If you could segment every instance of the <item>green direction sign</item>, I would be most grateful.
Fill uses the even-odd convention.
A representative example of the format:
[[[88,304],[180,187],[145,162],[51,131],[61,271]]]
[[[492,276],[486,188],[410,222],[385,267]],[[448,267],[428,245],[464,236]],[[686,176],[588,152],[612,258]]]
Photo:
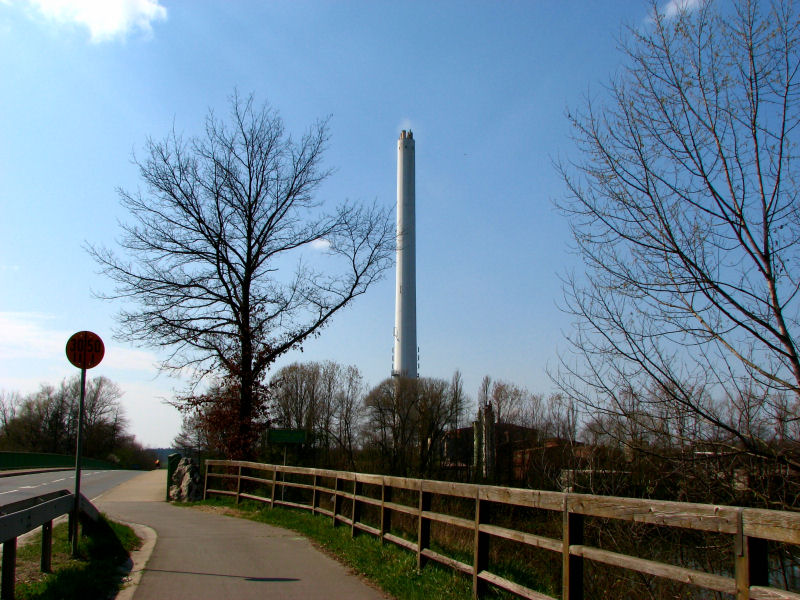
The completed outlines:
[[[269,429],[267,433],[267,441],[271,444],[301,444],[306,442],[306,430],[290,429]]]

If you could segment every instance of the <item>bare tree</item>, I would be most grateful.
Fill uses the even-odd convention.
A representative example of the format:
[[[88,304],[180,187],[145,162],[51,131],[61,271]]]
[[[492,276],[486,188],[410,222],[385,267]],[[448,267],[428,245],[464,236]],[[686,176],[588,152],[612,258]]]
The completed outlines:
[[[365,445],[378,449],[382,470],[403,475],[412,473],[429,475],[434,466],[439,448],[449,425],[458,420],[458,414],[463,408],[463,395],[460,388],[460,376],[454,376],[450,383],[444,380],[432,378],[394,378],[386,379],[368,393],[365,399]]]
[[[199,380],[209,373],[238,380],[237,418],[235,453],[242,456],[252,453],[255,437],[251,425],[260,403],[258,390],[272,361],[319,332],[329,319],[377,280],[391,264],[394,233],[389,211],[343,204],[328,213],[313,194],[330,172],[320,165],[328,137],[327,122],[317,122],[297,142],[285,133],[282,119],[270,107],[255,108],[252,97],[244,100],[234,93],[228,124],[210,113],[205,123],[205,135],[185,140],[174,132],[162,141],[147,140],[145,159],[136,161],[146,192],[119,191],[133,221],[122,225],[121,256],[107,249],[90,246],[89,251],[117,286],[101,297],[130,301],[117,317],[119,338],[168,350],[162,366],[167,369],[191,369]]]
[[[566,279],[566,307],[576,318],[576,330],[569,339],[574,355],[564,355],[559,381],[564,391],[588,405],[596,418],[604,413],[659,431],[672,439],[700,435],[730,450],[800,466],[795,455],[775,446],[797,429],[800,371],[797,338],[800,309],[800,207],[797,180],[797,148],[800,119],[800,22],[796,2],[739,0],[733,4],[708,2],[669,18],[654,9],[652,23],[631,31],[623,47],[625,64],[608,89],[608,102],[600,106],[589,100],[584,110],[570,115],[582,159],[559,166],[571,194],[559,204],[569,219],[577,249],[586,266],[586,274]],[[653,416],[671,417],[668,429]],[[697,428],[695,417],[707,425]]]
[[[336,409],[335,432],[334,437],[347,458],[348,468],[356,470],[355,455],[361,423],[364,415],[364,407],[363,400],[365,393],[365,387],[363,377],[358,369],[354,366],[348,366],[344,370],[342,383],[336,397]]]
[[[320,409],[321,385],[321,367],[319,363],[294,363],[278,370],[271,380],[271,386],[273,393],[273,420],[280,427],[305,430],[309,433],[313,433],[318,426],[317,415]]]
[[[329,466],[341,466],[345,463],[355,469],[355,452],[360,421],[362,416],[364,389],[363,378],[356,366],[344,366],[332,361],[325,362],[293,363],[277,371],[269,383],[272,393],[274,422],[279,426],[306,430],[313,449],[323,452],[319,462]]]
[[[530,393],[524,388],[510,382],[502,381],[494,381],[491,386],[490,399],[493,406],[496,422],[501,423],[506,423],[521,424],[525,405],[529,402]]]
[[[9,392],[4,390],[0,391],[0,431],[5,431],[8,425],[16,416],[23,403],[23,398],[18,392],[14,391]]]
[[[456,370],[452,376],[448,390],[450,397],[449,403],[452,408],[451,412],[451,419],[447,426],[451,429],[456,429],[465,424],[463,422],[469,411],[469,401],[463,389],[463,378],[460,370]]]

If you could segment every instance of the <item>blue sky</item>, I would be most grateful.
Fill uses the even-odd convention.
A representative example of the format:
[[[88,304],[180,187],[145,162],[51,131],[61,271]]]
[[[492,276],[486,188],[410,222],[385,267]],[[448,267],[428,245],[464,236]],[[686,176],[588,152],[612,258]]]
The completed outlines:
[[[89,374],[110,376],[127,392],[122,400],[138,440],[149,446],[168,446],[181,425],[177,411],[163,403],[182,382],[157,375],[156,356],[149,348],[133,348],[112,340],[113,315],[119,306],[93,298],[92,290],[110,289],[83,248],[85,242],[114,246],[118,220],[125,220],[115,189],[135,190],[139,183],[131,158],[149,136],[161,139],[172,127],[188,136],[199,133],[209,108],[223,115],[234,88],[278,108],[289,131],[299,134],[316,119],[330,116],[331,140],[325,163],[336,170],[318,194],[334,203],[346,199],[395,206],[396,140],[402,128],[412,128],[416,143],[419,374],[447,378],[460,368],[467,392],[474,398],[483,375],[512,381],[542,394],[552,390],[545,368],[557,365],[557,352],[572,323],[558,308],[561,295],[559,274],[579,266],[569,251],[568,223],[553,208],[552,199],[566,193],[551,163],[574,152],[565,113],[590,97],[602,99],[604,84],[623,60],[615,47],[625,25],[647,27],[649,4],[641,1],[376,2],[100,0],[0,0],[0,378],[0,390],[28,392],[74,373],[63,352],[70,333],[90,328],[106,340],[106,360]],[[394,272],[332,321],[322,337],[307,344],[304,352],[287,355],[278,366],[297,360],[332,360],[358,366],[371,386],[390,374],[394,309]]]

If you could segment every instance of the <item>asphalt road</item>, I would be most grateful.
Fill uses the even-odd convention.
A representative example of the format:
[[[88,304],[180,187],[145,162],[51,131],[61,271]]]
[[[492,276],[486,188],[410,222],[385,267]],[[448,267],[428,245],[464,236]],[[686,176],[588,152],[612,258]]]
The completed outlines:
[[[0,506],[17,501],[64,489],[70,492],[74,492],[74,470],[68,471],[56,471],[0,478]],[[141,471],[107,470],[83,470],[81,476],[81,491],[84,496],[91,500],[108,490],[142,473]]]

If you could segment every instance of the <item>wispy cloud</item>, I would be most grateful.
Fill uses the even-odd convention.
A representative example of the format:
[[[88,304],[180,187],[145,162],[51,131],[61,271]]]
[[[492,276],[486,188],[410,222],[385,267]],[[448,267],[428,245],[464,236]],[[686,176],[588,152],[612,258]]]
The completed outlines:
[[[51,316],[39,313],[23,313],[1,312],[0,317],[0,360],[23,358],[47,358],[63,353],[65,344],[70,334],[68,332],[48,329],[47,322],[53,320]]]
[[[681,13],[687,12],[691,12],[700,8],[705,5],[708,0],[670,0],[658,10],[660,15],[667,20],[677,18]]]
[[[93,43],[123,39],[132,31],[138,30],[148,36],[152,34],[152,23],[167,19],[167,9],[160,4],[160,0],[26,0],[28,4],[36,8],[41,15],[47,19],[58,23],[79,25],[88,28]]]
[[[106,349],[106,353],[104,359],[105,366],[109,368],[132,370],[155,373],[158,366],[158,362],[157,358],[153,353],[143,350],[113,346]]]
[[[74,332],[50,327],[55,318],[43,313],[0,312],[0,360],[25,359],[44,361],[56,360],[64,363],[66,342]],[[122,347],[109,344],[110,340],[106,340],[103,367],[148,372],[154,372],[156,368],[157,358],[153,353],[143,350]]]

